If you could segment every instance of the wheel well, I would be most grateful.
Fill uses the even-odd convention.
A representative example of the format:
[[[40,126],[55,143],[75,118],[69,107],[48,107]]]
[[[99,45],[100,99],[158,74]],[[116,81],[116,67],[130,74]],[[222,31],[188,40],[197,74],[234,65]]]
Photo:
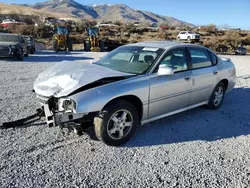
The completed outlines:
[[[229,83],[227,79],[224,79],[219,82],[222,82],[224,84],[226,91],[228,87],[228,85]]]
[[[125,96],[122,96],[114,99],[108,102],[105,106],[110,105],[112,103],[116,102],[118,100],[122,100],[120,99],[128,101],[134,105],[138,112],[139,118],[141,121],[143,114],[143,105],[140,99],[137,97],[133,95],[129,95]]]

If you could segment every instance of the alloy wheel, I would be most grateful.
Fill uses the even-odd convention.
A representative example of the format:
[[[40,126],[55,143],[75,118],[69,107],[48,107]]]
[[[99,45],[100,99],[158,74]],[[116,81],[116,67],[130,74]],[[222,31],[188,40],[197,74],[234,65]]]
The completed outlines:
[[[223,87],[218,87],[214,94],[214,101],[213,102],[215,106],[219,106],[223,99],[224,95],[224,91]]]
[[[109,136],[113,139],[118,140],[123,138],[127,136],[131,130],[132,129],[133,121],[133,117],[131,113],[127,110],[123,109],[123,110],[116,111],[110,118],[108,122],[108,127],[107,131]]]

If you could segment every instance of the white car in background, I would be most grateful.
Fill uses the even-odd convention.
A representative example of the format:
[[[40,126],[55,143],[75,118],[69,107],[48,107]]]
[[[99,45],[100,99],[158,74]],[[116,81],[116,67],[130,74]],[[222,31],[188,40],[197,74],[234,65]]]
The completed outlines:
[[[200,35],[195,33],[196,32],[188,31],[183,31],[179,33],[177,37],[177,41],[179,41],[184,40],[190,42],[195,42],[193,41],[198,42],[200,41]]]

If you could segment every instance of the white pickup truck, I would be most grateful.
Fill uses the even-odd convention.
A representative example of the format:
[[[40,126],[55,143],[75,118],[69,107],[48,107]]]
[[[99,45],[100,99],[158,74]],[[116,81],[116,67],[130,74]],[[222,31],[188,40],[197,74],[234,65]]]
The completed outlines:
[[[179,33],[177,37],[177,41],[186,40],[184,41],[193,42],[195,41],[196,42],[200,41],[200,35],[195,33],[191,31],[183,31]]]

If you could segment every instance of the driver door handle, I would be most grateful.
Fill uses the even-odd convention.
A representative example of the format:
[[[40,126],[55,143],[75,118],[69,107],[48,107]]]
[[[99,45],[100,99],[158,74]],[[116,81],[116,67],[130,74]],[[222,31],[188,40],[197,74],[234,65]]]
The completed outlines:
[[[214,71],[213,73],[214,75],[218,74],[218,71]]]
[[[184,79],[187,81],[191,80],[191,77],[185,77]]]

